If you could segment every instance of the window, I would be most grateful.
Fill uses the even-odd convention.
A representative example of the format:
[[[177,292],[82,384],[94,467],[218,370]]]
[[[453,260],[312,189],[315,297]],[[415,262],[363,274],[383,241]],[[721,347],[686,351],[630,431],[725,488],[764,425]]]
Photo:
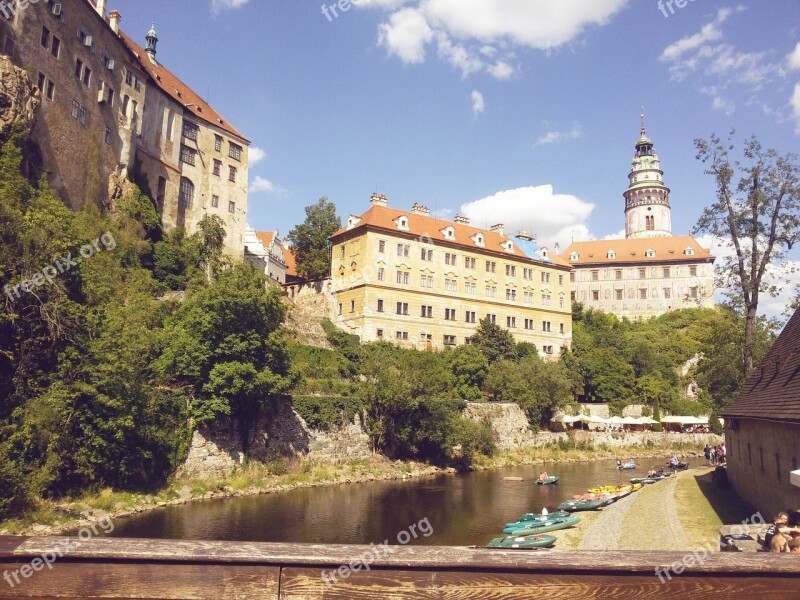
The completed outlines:
[[[505,268],[507,277],[516,277],[516,266],[512,265],[506,265]]]
[[[382,299],[378,299],[377,302],[377,312],[383,313],[384,311],[384,300]]]
[[[343,305],[342,303],[338,303],[338,314],[340,317],[343,313]]]
[[[50,45],[50,36],[51,34],[50,30],[43,26],[41,34],[41,44],[44,49],[49,49]]]
[[[496,271],[496,262],[492,261],[486,261],[486,272],[493,273],[497,272]]]
[[[487,285],[485,290],[487,298],[496,298],[497,296],[497,290],[496,286]]]
[[[78,101],[73,99],[72,104],[72,110],[71,114],[72,118],[76,119],[77,120],[79,116],[80,105]]]
[[[199,129],[197,125],[188,121],[184,121],[183,125],[183,129],[182,136],[190,140],[196,141],[198,136]]]
[[[78,32],[78,36],[81,41],[82,45],[89,48],[93,50],[93,40],[92,36],[88,34],[86,30],[85,31],[82,26]]]
[[[533,279],[533,274],[534,272],[532,268],[523,268],[523,279],[527,281],[532,281]]]
[[[642,279],[646,278],[646,268],[639,268],[639,278]]]
[[[476,323],[476,312],[474,311],[466,311],[465,316],[465,321],[468,323]]]
[[[408,303],[404,302],[397,302],[396,305],[396,314],[401,315],[408,316],[409,314],[409,308]]]
[[[233,201],[229,201],[228,208],[228,212],[232,214],[235,213],[235,202]]]
[[[666,278],[670,278],[670,268],[668,267],[663,267],[662,270],[662,277],[666,279]]]
[[[553,346],[551,345],[546,345],[542,347],[544,355],[545,354],[551,355],[554,353]]]
[[[403,285],[408,285],[410,280],[410,276],[409,272],[405,271],[396,271],[396,283]]]
[[[516,317],[511,316],[507,316],[507,328],[516,328]]]
[[[379,266],[378,271],[378,281],[385,281],[385,268]]]
[[[542,331],[545,332],[551,332],[551,322],[547,321],[543,321],[542,324]]]
[[[465,282],[465,294],[470,295],[475,295],[476,293],[477,284],[473,282]]]
[[[565,325],[562,323],[560,323],[559,326],[559,332],[560,334],[564,334],[565,332]]]
[[[560,297],[559,300],[559,306],[560,308],[564,308],[565,306],[565,301],[564,297]]]
[[[506,291],[506,300],[509,301],[516,301],[516,290],[507,288]]]
[[[379,247],[378,249],[379,253],[383,254],[385,253],[385,249],[386,243],[384,240],[379,240]]]
[[[91,84],[91,78],[92,72],[90,68],[84,65],[83,70],[83,77],[82,79],[85,86],[89,87]]]
[[[179,207],[185,209],[191,208],[194,197],[194,185],[188,178],[182,177],[180,182],[179,195]]]
[[[542,294],[542,306],[550,306],[551,304],[551,295],[547,294]]]
[[[444,345],[451,346],[457,345],[456,344],[456,337],[453,335],[444,335],[443,337],[443,341]]]
[[[350,303],[350,313],[354,313],[355,311],[355,300],[351,300]]]
[[[233,166],[229,166],[229,181],[231,182],[235,182],[236,180],[237,172],[237,168]]]
[[[651,231],[655,230],[654,229],[654,217],[652,216],[647,216],[645,217],[646,223],[646,230]]]
[[[622,289],[618,289],[616,290],[615,291],[615,296],[616,300],[623,300],[623,291]]]
[[[215,134],[215,151],[219,152],[221,151],[223,139],[222,136],[218,135]]]
[[[181,146],[180,157],[181,162],[185,163],[185,164],[194,166],[196,158],[196,151],[189,147],[182,144]]]
[[[345,255],[345,247],[343,244],[339,249],[339,257],[340,259],[344,259]]]
[[[639,299],[644,300],[648,299],[647,298],[647,289],[645,288],[641,288],[639,291]]]
[[[220,176],[221,172],[222,162],[216,159],[214,159],[213,164],[213,174],[216,176]]]
[[[54,95],[55,85],[53,81],[49,80],[48,79],[46,86],[46,88],[45,95],[47,99],[52,101],[54,99]]]
[[[666,299],[670,299],[671,297],[671,288],[663,288],[664,298]]]
[[[421,248],[421,253],[420,251],[421,259],[422,261],[431,262],[433,261],[433,249]]]
[[[476,268],[476,258],[472,257],[466,257],[465,256],[464,261],[465,268],[473,270],[477,269]]]
[[[421,275],[420,284],[421,287],[425,288],[429,288],[429,289],[433,287],[433,276],[429,275]]]
[[[382,329],[377,329],[377,333],[376,334],[378,338],[383,338],[384,336],[384,330]]]
[[[592,300],[597,301],[599,300],[599,291],[597,290],[593,290],[592,293]]]
[[[113,72],[115,67],[115,60],[113,56],[109,54],[104,52],[102,59],[103,66],[109,70]]]
[[[690,266],[689,268],[691,278],[692,277],[696,277],[697,275],[697,266]]]
[[[410,245],[405,244],[401,244],[397,243],[397,257],[403,257],[408,258],[410,255]]]
[[[534,293],[532,292],[527,291],[523,293],[523,302],[527,304],[533,304],[534,302]]]
[[[698,298],[698,288],[694,286],[689,288],[689,296],[694,299]]]
[[[550,273],[545,272],[541,272],[541,282],[544,283],[550,283]]]
[[[423,318],[433,318],[433,307],[428,305],[422,305],[421,308],[421,315],[419,315]]]
[[[229,157],[240,162],[241,158],[242,147],[229,141]]]
[[[524,328],[527,330],[533,330],[534,328],[534,320],[532,319],[528,319],[526,318],[524,322]]]
[[[59,58],[60,44],[60,39],[54,36],[53,36],[52,40],[52,44],[50,49],[51,53],[56,59]]]
[[[218,207],[219,203],[219,196],[217,195],[212,195],[212,200],[211,204],[214,208]]]
[[[573,283],[576,281],[575,273],[573,272],[571,272],[570,275],[570,282]]]
[[[76,78],[80,79],[82,78],[83,68],[83,63],[80,59],[76,59],[75,74]]]
[[[108,87],[107,100],[108,105],[112,107],[114,102],[115,93],[113,88]]]
[[[445,253],[445,264],[451,266],[457,266],[457,255],[452,253]]]
[[[112,139],[112,132],[110,128],[106,127],[105,134],[105,143],[110,146]]]
[[[127,85],[132,86],[133,84],[133,75],[131,71],[130,70],[126,70],[125,81]]]
[[[140,91],[141,89],[141,80],[137,77],[135,78],[134,87],[136,91]]]
[[[458,285],[456,280],[449,279],[445,279],[445,291],[450,292],[457,292],[458,290]]]
[[[451,321],[455,321],[456,319],[456,310],[454,309],[446,308],[445,311],[445,320]]]
[[[599,271],[597,270],[592,270],[591,273],[591,280],[594,281],[598,281],[599,279]]]
[[[623,272],[621,269],[617,269],[616,271],[615,269],[615,279],[618,280],[622,280],[623,276]]]
[[[497,316],[496,314],[488,314],[487,313],[486,318],[491,324],[496,324],[496,320]]]
[[[408,332],[406,331],[396,331],[396,339],[405,341],[409,339],[408,336]]]

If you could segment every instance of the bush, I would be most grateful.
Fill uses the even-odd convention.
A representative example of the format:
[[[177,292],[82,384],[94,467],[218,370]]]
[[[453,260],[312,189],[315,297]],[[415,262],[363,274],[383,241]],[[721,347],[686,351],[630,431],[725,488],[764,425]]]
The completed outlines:
[[[362,398],[356,397],[332,396],[292,396],[292,403],[295,409],[310,428],[325,431],[329,431],[337,426],[353,422],[354,417],[362,412],[364,408],[364,402]]]

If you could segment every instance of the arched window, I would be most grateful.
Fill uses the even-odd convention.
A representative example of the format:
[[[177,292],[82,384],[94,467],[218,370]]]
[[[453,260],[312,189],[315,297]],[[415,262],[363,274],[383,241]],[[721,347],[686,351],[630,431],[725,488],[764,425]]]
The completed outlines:
[[[654,230],[654,217],[652,216],[646,216],[646,228],[649,232],[650,231]]]
[[[182,177],[180,182],[179,197],[179,207],[186,209],[191,208],[194,197],[194,185],[188,178]]]

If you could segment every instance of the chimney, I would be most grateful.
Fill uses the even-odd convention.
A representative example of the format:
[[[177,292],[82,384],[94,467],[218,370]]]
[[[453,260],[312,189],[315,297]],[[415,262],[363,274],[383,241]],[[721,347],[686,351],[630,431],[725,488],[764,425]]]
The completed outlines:
[[[454,219],[454,222],[458,224],[466,225],[470,225],[470,219],[467,217],[458,213],[457,213]]]
[[[560,252],[560,244],[557,242],[555,242],[554,245],[554,252],[557,256]]]
[[[421,215],[426,216],[430,216],[430,210],[428,207],[415,202],[411,209],[412,213]]]
[[[497,233],[500,235],[504,235],[504,225],[502,224],[495,224],[490,227],[490,231]]]
[[[120,12],[116,10],[111,10],[109,17],[111,29],[118,34],[119,32],[119,24],[122,18]]]
[[[518,239],[526,241],[531,242],[535,241],[536,237],[535,234],[533,235],[528,234],[525,230],[521,230],[514,236]]]
[[[288,235],[284,237],[283,240],[282,244],[283,248],[288,250],[291,246],[289,236],[288,238]]]
[[[106,0],[96,0],[96,9],[101,18],[105,19],[106,17],[106,4],[107,4]]]
[[[385,194],[378,195],[377,193],[373,193],[371,197],[371,201],[370,202],[372,206],[382,206],[384,207],[388,206],[388,200]]]

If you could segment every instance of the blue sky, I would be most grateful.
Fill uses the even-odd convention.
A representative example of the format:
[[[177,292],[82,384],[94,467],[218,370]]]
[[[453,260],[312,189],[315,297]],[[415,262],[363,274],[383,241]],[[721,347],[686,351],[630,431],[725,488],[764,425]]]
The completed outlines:
[[[526,228],[548,244],[616,235],[623,227],[623,198],[642,106],[672,194],[674,234],[687,233],[714,194],[713,182],[696,159],[692,139],[737,128],[740,140],[752,133],[782,153],[797,151],[800,131],[800,7],[798,0],[680,0],[684,7],[657,0],[358,0],[346,11],[323,9],[320,0],[119,0],[108,5],[121,11],[123,29],[142,43],[152,19],[157,23],[159,60],[202,95],[253,142],[248,222],[258,229],[286,232],[304,218],[304,207],[326,194],[343,217],[365,211],[373,191],[387,194],[391,206],[407,208],[418,201],[447,219],[462,210],[480,227],[504,221],[511,229]]]

